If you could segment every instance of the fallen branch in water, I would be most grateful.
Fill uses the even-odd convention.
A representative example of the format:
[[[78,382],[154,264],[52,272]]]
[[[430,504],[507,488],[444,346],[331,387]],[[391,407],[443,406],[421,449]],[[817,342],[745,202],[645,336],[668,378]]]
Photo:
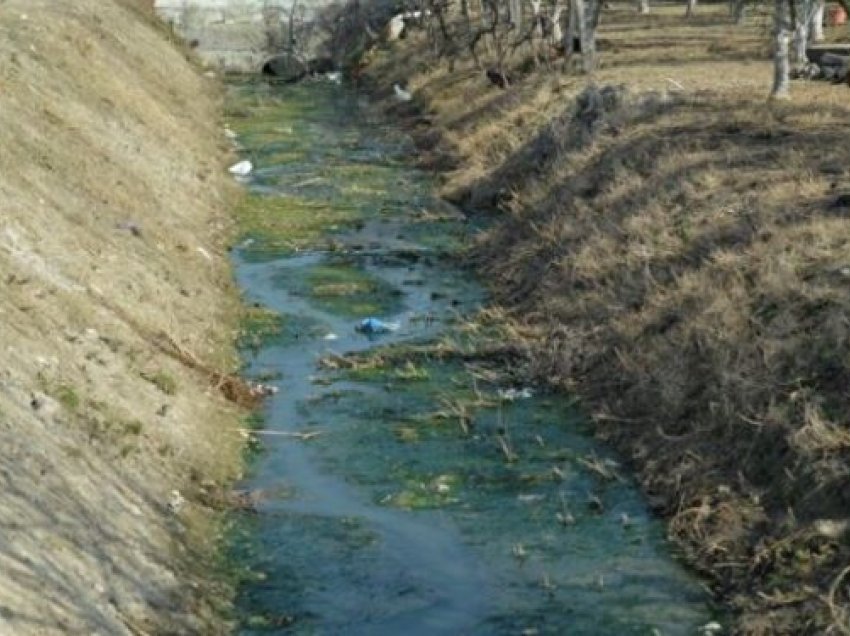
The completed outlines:
[[[211,384],[228,400],[244,408],[252,409],[257,407],[264,397],[269,394],[270,389],[261,385],[253,385],[234,373],[214,369],[199,359],[164,331],[156,332],[150,329],[128,312],[105,296],[101,291],[89,286],[86,290],[105,308],[110,311],[129,326],[143,339],[156,349],[187,367],[205,375]]]
[[[324,177],[313,177],[300,182],[293,185],[292,188],[298,188],[305,187],[308,185],[312,185],[316,183],[324,181]]]
[[[288,431],[281,431],[265,429],[257,429],[237,428],[236,431],[245,436],[254,435],[265,435],[286,437],[298,439],[302,441],[308,441],[324,434],[323,431],[294,432]]]

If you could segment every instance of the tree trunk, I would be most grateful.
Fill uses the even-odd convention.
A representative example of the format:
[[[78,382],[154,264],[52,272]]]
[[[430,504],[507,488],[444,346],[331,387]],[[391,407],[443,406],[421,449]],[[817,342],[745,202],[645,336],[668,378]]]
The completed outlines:
[[[694,14],[697,4],[697,0],[687,0],[685,17],[690,17]]]
[[[645,15],[650,13],[650,9],[649,0],[637,0],[637,5],[639,14]]]
[[[582,57],[582,68],[585,73],[590,73],[594,70],[596,65],[595,34],[596,4],[599,0],[590,0],[589,6],[585,6],[585,0],[572,0],[572,5],[571,16],[575,13],[575,19],[578,30]]]
[[[735,24],[739,26],[743,25],[745,20],[746,10],[746,0],[734,0],[731,4],[731,11]]]
[[[774,19],[774,81],[771,95],[771,99],[788,99],[790,95],[790,76],[789,53],[790,25],[789,4],[790,0],[775,0]]]
[[[568,19],[568,25],[564,39],[564,44],[565,56],[569,56],[575,52],[575,47],[574,45],[580,34],[578,12],[576,5],[584,0],[570,0],[570,5]]]
[[[516,30],[521,30],[522,26],[522,0],[509,0],[509,18],[510,22]]]
[[[541,0],[529,0],[532,8],[532,39],[536,35],[542,39],[546,36],[543,17],[541,11]]]
[[[826,4],[825,0],[816,0],[814,11],[811,23],[811,39],[816,42],[823,41],[825,38],[823,27],[824,21],[825,6]]]
[[[564,43],[564,35],[561,23],[561,18],[563,11],[563,7],[559,1],[554,8],[551,19],[552,20],[551,43],[556,45]]]
[[[814,9],[812,0],[801,0],[794,13],[793,56],[794,65],[797,70],[802,69],[808,62],[806,52],[810,27],[813,16]],[[790,3],[795,0],[789,0]]]
[[[603,6],[604,0],[588,0],[591,4],[590,9],[590,23],[592,27],[593,40],[594,54],[595,52],[595,33],[599,23]]]

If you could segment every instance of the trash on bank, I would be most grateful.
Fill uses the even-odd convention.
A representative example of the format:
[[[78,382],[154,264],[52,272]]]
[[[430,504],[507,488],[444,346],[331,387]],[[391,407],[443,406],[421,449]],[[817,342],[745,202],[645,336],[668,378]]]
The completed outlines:
[[[186,503],[186,499],[182,495],[179,490],[172,490],[170,494],[169,499],[167,503],[168,508],[174,513],[179,512],[183,508]]]
[[[258,399],[275,395],[279,392],[279,388],[275,386],[261,383],[251,383],[249,390],[250,396],[253,398]]]
[[[398,323],[385,322],[377,318],[369,317],[360,321],[355,328],[356,331],[369,335],[383,334],[396,331],[400,328]]]
[[[229,167],[229,172],[234,175],[238,177],[243,177],[247,176],[251,173],[253,169],[253,165],[251,161],[247,160],[243,160]]]
[[[533,397],[533,391],[528,387],[520,389],[511,388],[507,389],[498,389],[498,397],[504,401],[514,401],[520,399],[529,399]]]
[[[397,83],[393,85],[393,87],[395,96],[398,101],[403,102],[407,102],[412,101],[413,97],[411,93],[404,89]]]

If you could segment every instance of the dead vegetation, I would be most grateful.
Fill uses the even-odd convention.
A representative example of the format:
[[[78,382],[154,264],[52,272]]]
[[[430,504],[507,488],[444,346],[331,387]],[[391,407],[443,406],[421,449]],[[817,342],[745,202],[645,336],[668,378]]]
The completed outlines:
[[[202,482],[226,483],[240,471],[239,412],[214,391],[213,384],[227,385],[235,362],[233,343],[237,309],[224,247],[231,231],[226,207],[233,194],[221,164],[226,148],[218,120],[218,89],[196,71],[151,18],[149,2],[138,0],[7,0],[0,4],[0,344],[4,356],[0,379],[0,519],[4,540],[0,550],[0,632],[7,634],[128,633],[220,633],[232,591],[209,565],[219,537],[215,513],[198,503]]]
[[[495,221],[471,255],[495,296],[523,329],[520,340],[532,347],[533,373],[542,381],[583,396],[602,436],[618,447],[634,467],[654,507],[669,519],[671,536],[737,617],[735,631],[746,634],[848,633],[850,605],[846,565],[850,557],[847,527],[850,434],[847,419],[850,348],[850,260],[850,138],[846,87],[796,82],[790,104],[767,104],[770,76],[767,15],[754,14],[743,27],[734,27],[725,7],[707,4],[685,21],[681,5],[654,6],[651,16],[638,16],[631,5],[615,4],[603,13],[598,35],[601,66],[590,81],[569,69],[529,66],[520,49],[503,66],[517,80],[504,91],[491,84],[473,58],[458,51],[450,64],[432,53],[425,32],[371,52],[366,78],[380,92],[405,77],[419,107],[404,110],[430,164],[434,153],[449,155],[456,169],[444,175],[444,195]]]

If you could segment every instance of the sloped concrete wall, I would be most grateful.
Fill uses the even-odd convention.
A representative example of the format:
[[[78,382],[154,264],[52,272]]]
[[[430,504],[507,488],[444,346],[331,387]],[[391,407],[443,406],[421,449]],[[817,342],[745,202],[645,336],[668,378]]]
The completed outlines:
[[[296,6],[293,28],[299,49],[310,53],[315,44],[304,40],[316,10],[331,3],[320,0],[299,1],[296,5],[292,0],[155,0],[155,7],[158,15],[172,26],[178,33],[195,46],[198,53],[207,63],[223,70],[237,72],[259,72],[264,59],[290,45],[290,14]]]

